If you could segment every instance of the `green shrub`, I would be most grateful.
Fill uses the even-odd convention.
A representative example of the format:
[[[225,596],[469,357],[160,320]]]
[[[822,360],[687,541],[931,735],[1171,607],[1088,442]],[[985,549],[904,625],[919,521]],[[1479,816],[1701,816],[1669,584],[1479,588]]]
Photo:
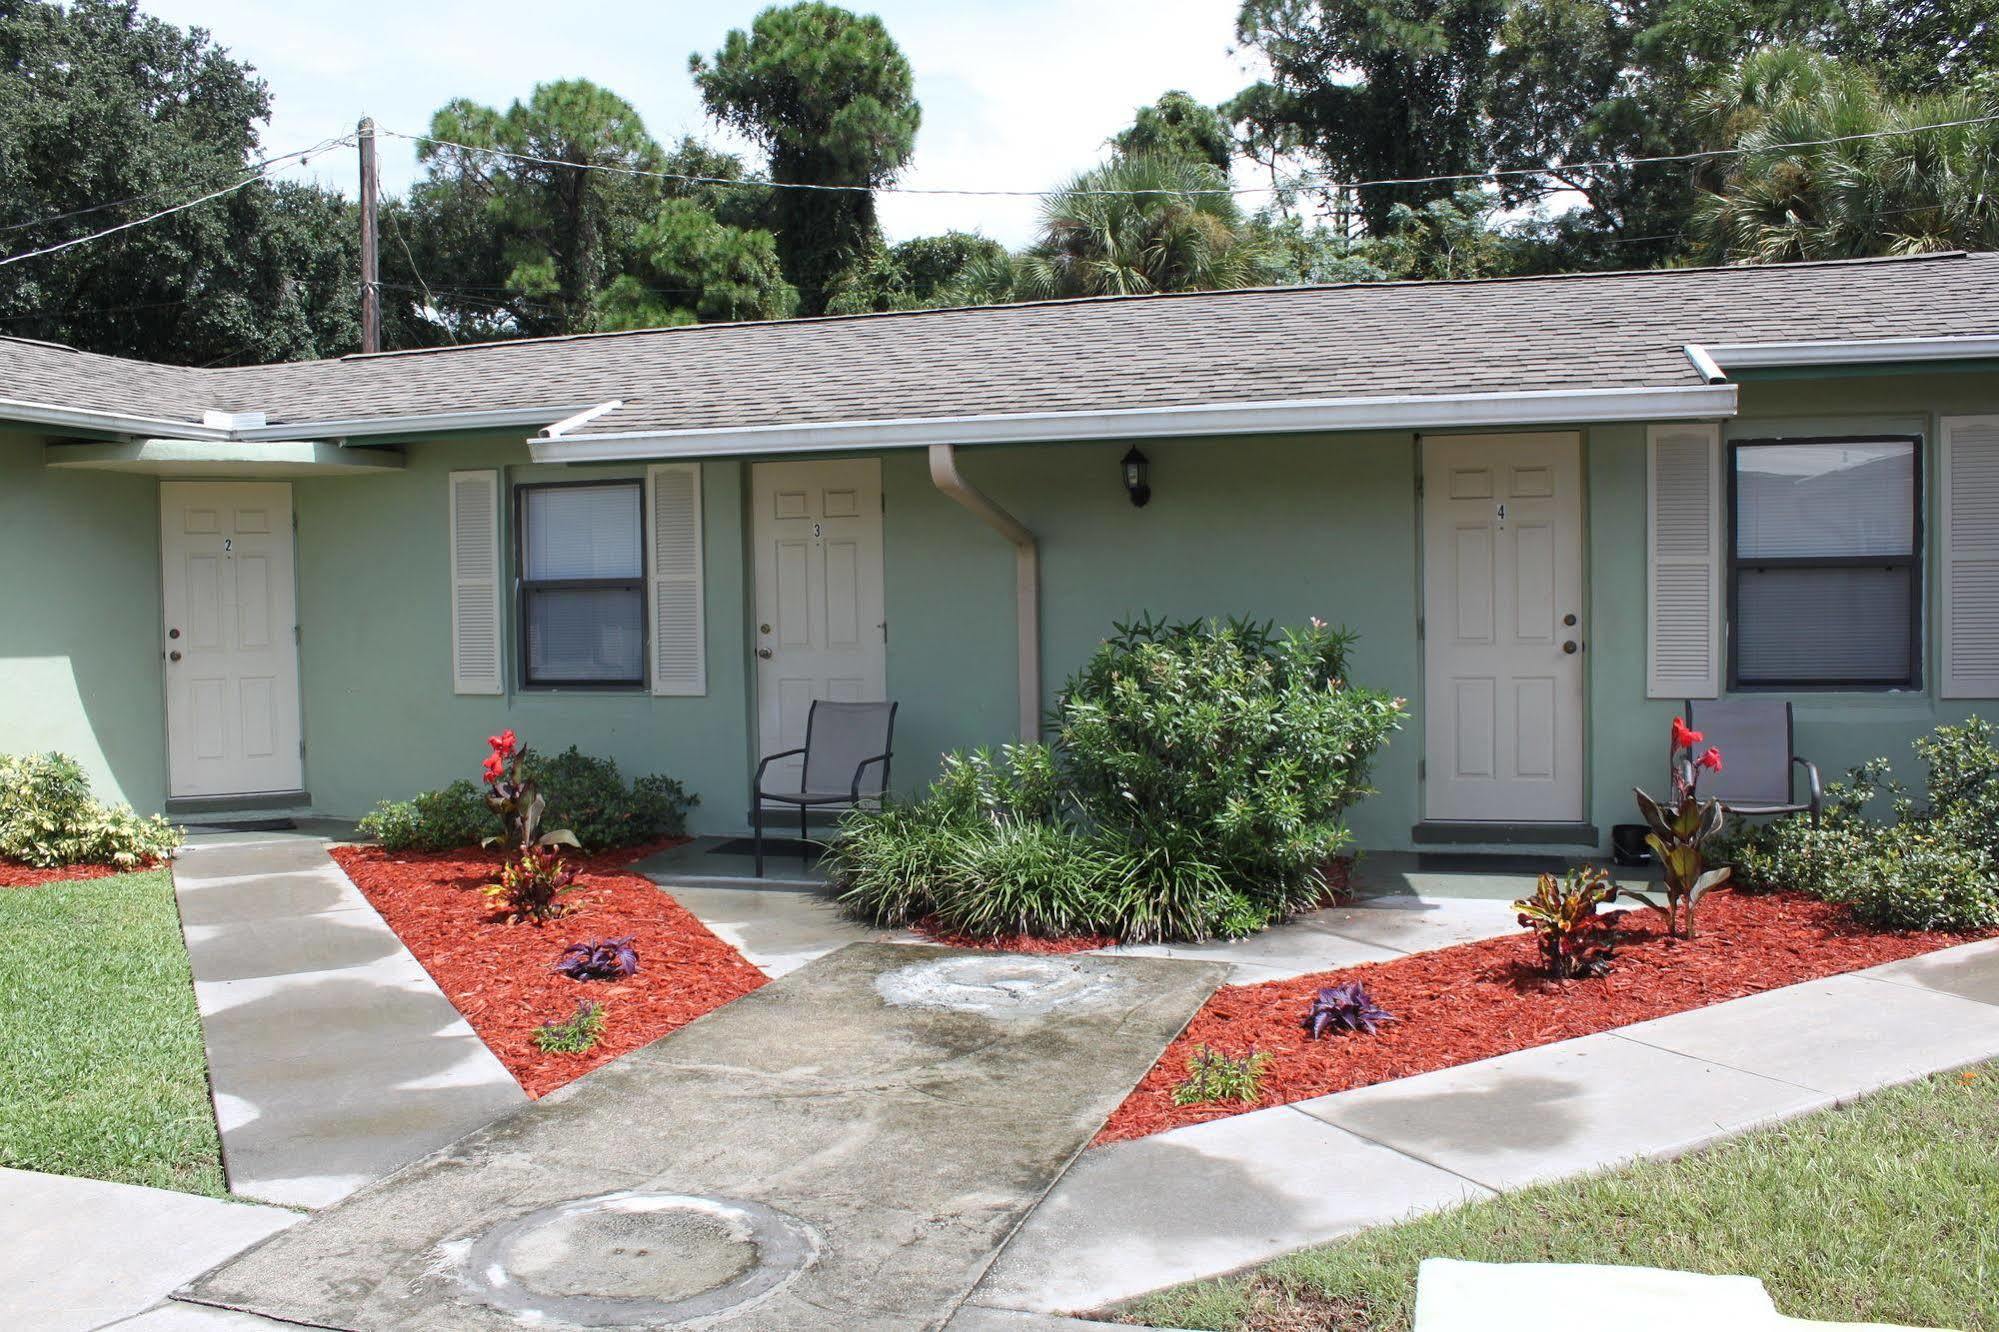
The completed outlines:
[[[532,1039],[539,1049],[547,1053],[579,1054],[588,1052],[601,1040],[607,1021],[606,1006],[592,1000],[579,1000],[573,1012],[565,1018],[545,1021],[535,1028]]]
[[[482,790],[469,780],[460,779],[439,790],[421,793],[408,801],[383,801],[357,824],[359,833],[391,851],[441,851],[476,845],[501,831],[501,823],[487,804]]]
[[[1119,627],[1060,693],[1057,710],[1063,778],[1084,819],[1142,855],[1152,888],[1172,895],[1156,916],[1173,921],[1168,932],[1200,937],[1217,932],[1225,918],[1244,919],[1237,899],[1246,899],[1272,920],[1313,904],[1324,893],[1319,871],[1351,843],[1344,812],[1365,795],[1372,757],[1405,718],[1402,700],[1346,683],[1347,657],[1355,636],[1317,622],[1295,633],[1242,622],[1170,623],[1149,619]]]
[[[1351,636],[1316,623],[1302,633],[1277,635],[1267,626],[1215,623],[1176,625],[1148,620],[1120,627],[1060,694],[1056,718],[1061,748],[1031,743],[945,756],[937,779],[921,802],[848,814],[829,863],[842,903],[871,922],[900,925],[927,918],[956,932],[976,935],[1105,933],[1124,939],[1242,937],[1322,898],[1321,869],[1348,845],[1344,811],[1365,794],[1370,758],[1403,718],[1402,701],[1343,682]]]
[[[60,753],[17,756],[0,755],[0,857],[43,869],[81,864],[113,864],[125,867],[166,859],[182,842],[182,833],[160,816],[139,816],[126,805],[110,806],[93,798],[87,777],[76,760]]]
[[[568,829],[591,852],[685,835],[687,811],[699,801],[677,781],[661,775],[640,776],[627,788],[614,761],[586,756],[573,746],[556,756],[531,756],[532,776],[546,803],[541,825]],[[408,801],[383,801],[358,823],[359,833],[391,851],[438,851],[474,846],[502,831],[502,825],[487,802],[483,788],[462,778],[440,790],[421,793]]]
[[[1963,931],[1999,926],[1999,775],[1999,748],[1989,725],[1974,717],[1957,726],[1942,726],[1912,744],[1927,770],[1924,803],[1919,803],[1893,780],[1887,759],[1875,759],[1850,771],[1843,781],[1828,785],[1819,827],[1802,818],[1786,818],[1758,827],[1739,827],[1726,850],[1736,867],[1735,880],[1748,890],[1790,888],[1851,907],[1859,919],[1881,928]]]
[[[1226,1101],[1254,1104],[1260,1096],[1260,1079],[1270,1060],[1270,1055],[1252,1050],[1244,1055],[1234,1055],[1204,1044],[1196,1047],[1187,1063],[1188,1077],[1174,1088],[1172,1098],[1175,1105],[1203,1104]]]

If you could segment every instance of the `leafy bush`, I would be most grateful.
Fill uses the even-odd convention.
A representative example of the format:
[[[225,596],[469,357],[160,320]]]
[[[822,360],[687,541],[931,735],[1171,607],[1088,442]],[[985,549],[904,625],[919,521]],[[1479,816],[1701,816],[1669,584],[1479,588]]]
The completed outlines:
[[[420,793],[408,801],[383,801],[359,821],[358,832],[390,851],[441,851],[480,844],[500,827],[481,790],[470,781],[461,779],[440,790]]]
[[[1616,899],[1620,890],[1600,868],[1578,866],[1559,878],[1551,873],[1540,873],[1534,895],[1513,902],[1520,924],[1536,932],[1548,974],[1557,979],[1600,976],[1609,970],[1610,944],[1599,939],[1599,930],[1605,918],[1598,914],[1599,907]]]
[[[1205,1104],[1226,1101],[1254,1104],[1260,1096],[1260,1079],[1270,1060],[1270,1055],[1252,1050],[1244,1055],[1233,1055],[1204,1044],[1196,1047],[1187,1063],[1188,1077],[1174,1088],[1172,1098],[1175,1105]]]
[[[564,950],[553,969],[574,980],[617,980],[636,974],[639,969],[638,956],[633,945],[634,935],[572,943]]]
[[[1319,871],[1350,844],[1343,813],[1365,794],[1372,757],[1404,719],[1402,700],[1344,682],[1354,636],[1314,620],[1304,631],[1276,633],[1271,626],[1239,622],[1172,623],[1149,619],[1118,627],[1058,696],[1058,717],[1063,775],[1086,820],[1161,862],[1208,866],[1231,889],[1279,917],[1314,903],[1323,892]],[[1193,938],[1212,933],[1231,903],[1204,895],[1172,914],[1189,917]]]
[[[627,788],[614,761],[586,756],[573,746],[553,756],[529,756],[536,785],[546,801],[543,821],[570,829],[585,848],[602,850],[684,835],[688,810],[699,801],[676,780],[657,774],[638,777]],[[481,788],[468,780],[459,780],[438,791],[419,794],[409,801],[383,801],[359,823],[359,833],[390,851],[442,851],[477,845],[502,829]]]
[[[1851,770],[1843,781],[1827,785],[1820,826],[1798,817],[1742,831],[1727,849],[1739,885],[1754,890],[1789,888],[1850,906],[1861,920],[1881,928],[1965,931],[1999,926],[1999,749],[1992,726],[1974,717],[1957,726],[1942,726],[1912,744],[1926,768],[1925,799],[1921,804],[1893,779],[1887,759],[1878,758]],[[1886,820],[1868,816],[1887,797]]]
[[[1381,1024],[1397,1020],[1378,1005],[1358,980],[1319,989],[1302,1024],[1313,1040],[1321,1039],[1328,1031],[1375,1033]]]
[[[181,844],[183,834],[160,816],[139,816],[126,805],[110,806],[93,798],[87,776],[74,758],[56,753],[18,756],[0,755],[0,857],[43,869],[82,864],[113,864],[126,867],[167,859]]]
[[[1062,745],[1023,744],[945,756],[939,776],[921,802],[850,813],[830,862],[843,904],[872,922],[901,925],[931,917],[954,933],[1103,933],[1134,940],[1246,936],[1322,897],[1321,868],[1348,844],[1343,811],[1364,794],[1369,759],[1403,717],[1401,700],[1347,686],[1342,677],[1351,637],[1316,622],[1304,633],[1277,635],[1267,626],[1147,622],[1121,627],[1059,695],[1057,722]]]
[[[606,1008],[593,1000],[580,1000],[570,1015],[562,1019],[552,1019],[539,1025],[533,1033],[534,1044],[544,1052],[576,1054],[588,1052],[601,1040],[607,1021]]]

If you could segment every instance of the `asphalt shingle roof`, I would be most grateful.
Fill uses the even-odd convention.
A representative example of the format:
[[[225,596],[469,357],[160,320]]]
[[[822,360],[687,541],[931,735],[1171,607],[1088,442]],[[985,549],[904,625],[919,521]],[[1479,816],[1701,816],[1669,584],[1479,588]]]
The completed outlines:
[[[1902,259],[1450,282],[1357,284],[1056,302],[541,339],[258,367],[201,369],[161,366],[14,340],[0,340],[0,399],[199,421],[204,410],[264,411],[272,425],[467,410],[583,405],[617,399],[625,405],[590,422],[592,431],[725,429],[744,426],[1477,392],[1686,386],[1699,382],[1681,345],[1999,334],[1999,254],[1952,254]]]

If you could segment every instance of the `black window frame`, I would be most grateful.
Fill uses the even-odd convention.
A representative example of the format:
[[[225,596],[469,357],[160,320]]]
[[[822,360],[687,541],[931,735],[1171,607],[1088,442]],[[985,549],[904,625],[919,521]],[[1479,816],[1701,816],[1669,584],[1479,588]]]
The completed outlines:
[[[1732,692],[1909,692],[1923,689],[1924,561],[1926,546],[1924,497],[1925,448],[1922,434],[1880,433],[1749,438],[1728,441],[1727,453],[1727,588],[1728,686]],[[1866,443],[1908,444],[1912,449],[1914,464],[1912,480],[1913,521],[1910,553],[1904,556],[1825,556],[1740,558],[1739,553],[1739,504],[1738,459],[1741,448]],[[1848,679],[1789,681],[1743,678],[1740,672],[1739,637],[1740,575],[1745,568],[1758,571],[1776,569],[1905,568],[1909,579],[1908,671],[1899,681]]]
[[[651,643],[646,604],[645,553],[647,549],[647,521],[644,480],[631,477],[607,477],[591,479],[517,484],[513,487],[515,618],[520,687],[525,690],[645,691],[649,687]],[[569,579],[530,579],[527,575],[528,495],[539,490],[629,487],[638,492],[639,525],[637,535],[640,574],[635,578]],[[640,595],[640,666],[637,678],[537,680],[532,671],[529,644],[529,598],[533,592],[558,590],[634,590]]]

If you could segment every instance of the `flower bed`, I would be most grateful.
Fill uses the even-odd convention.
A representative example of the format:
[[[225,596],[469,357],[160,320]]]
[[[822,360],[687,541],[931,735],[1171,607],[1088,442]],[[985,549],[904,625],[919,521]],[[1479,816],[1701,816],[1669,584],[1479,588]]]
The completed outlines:
[[[103,863],[90,863],[44,868],[27,865],[15,861],[0,859],[0,889],[38,886],[46,883],[92,880],[158,868],[164,863],[150,860],[127,866]]]
[[[546,925],[512,924],[479,891],[498,877],[500,857],[475,850],[393,854],[365,846],[336,847],[331,854],[530,1096],[539,1097],[620,1055],[638,1048],[761,986],[767,978],[657,886],[622,867],[680,839],[574,859],[576,886],[560,898],[564,913]],[[571,943],[630,935],[639,958],[638,974],[615,981],[575,981],[552,970],[565,947]],[[544,1053],[532,1039],[538,1024],[568,1016],[581,998],[603,1003],[609,1018],[601,1043],[582,1054]]]
[[[1225,987],[1214,995],[1105,1125],[1095,1141],[1104,1143],[1424,1073],[1928,952],[1986,935],[1875,932],[1856,922],[1847,909],[1796,893],[1755,894],[1715,892],[1701,906],[1699,936],[1691,941],[1668,937],[1663,916],[1643,909],[1619,913],[1613,968],[1603,977],[1562,981],[1546,979],[1534,938],[1526,933],[1465,944],[1389,961],[1255,985]],[[1256,1103],[1173,1104],[1172,1089],[1186,1077],[1188,1058],[1201,1044],[1232,1053],[1261,1052],[1270,1056]],[[1344,1035],[1311,1041],[1300,1022],[1320,987],[1355,979],[1397,1020],[1374,1035]]]

